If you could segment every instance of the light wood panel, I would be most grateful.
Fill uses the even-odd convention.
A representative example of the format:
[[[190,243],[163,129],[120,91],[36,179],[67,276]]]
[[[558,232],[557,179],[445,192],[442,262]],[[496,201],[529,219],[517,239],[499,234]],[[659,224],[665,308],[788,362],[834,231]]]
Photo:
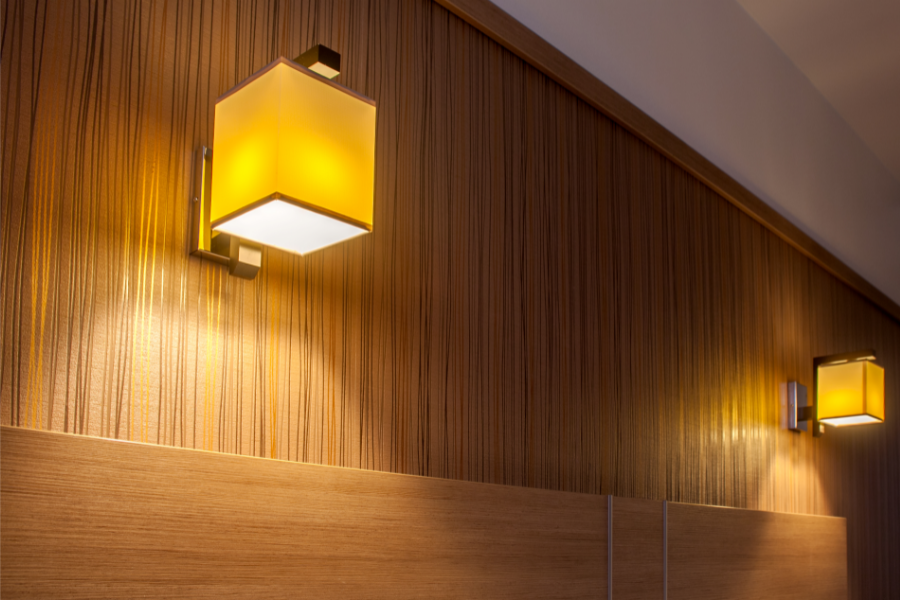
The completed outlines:
[[[900,595],[900,420],[889,417],[900,396],[891,374],[900,372],[900,326],[847,286],[633,134],[440,6],[425,0],[227,0],[134,2],[8,0],[2,3],[0,209],[0,423],[286,460],[548,489],[848,517],[850,580],[854,599]],[[342,83],[377,100],[379,108],[374,234],[304,258],[267,250],[258,280],[245,283],[188,254],[188,206],[193,151],[211,139],[214,98],[280,55],[295,56],[314,43],[325,43],[343,53]],[[812,356],[873,347],[887,370],[887,423],[831,433],[816,441],[781,429],[778,386],[791,378],[811,386]]]
[[[649,116],[549,43],[488,0],[434,0],[502,45],[589,104],[607,115],[690,173],[828,271],[856,290],[895,319],[900,321],[900,306],[770,206]]]
[[[765,598],[775,600],[801,599],[842,600],[847,599],[846,521],[842,519],[681,504],[667,503],[667,599],[672,600],[736,600]]]
[[[4,598],[64,597],[76,598],[604,598],[606,589],[606,497],[451,481],[247,458],[4,427],[2,431],[2,581]]]
[[[611,514],[611,573],[610,600],[664,600],[665,583],[664,543],[665,539],[664,502],[616,497],[610,497]]]

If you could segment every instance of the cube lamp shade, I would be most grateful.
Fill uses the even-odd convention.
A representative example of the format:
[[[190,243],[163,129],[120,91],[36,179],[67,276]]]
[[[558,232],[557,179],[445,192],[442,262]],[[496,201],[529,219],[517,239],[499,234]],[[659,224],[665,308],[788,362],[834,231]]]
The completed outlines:
[[[857,360],[835,364],[824,364],[817,367],[817,385],[816,402],[818,421],[833,426],[844,426],[883,422],[885,397],[884,386],[884,369],[870,360]]]
[[[214,146],[211,192],[210,223],[213,230],[301,255],[370,232],[373,219],[375,136],[376,109],[373,101],[281,57],[220,98],[215,107]]]

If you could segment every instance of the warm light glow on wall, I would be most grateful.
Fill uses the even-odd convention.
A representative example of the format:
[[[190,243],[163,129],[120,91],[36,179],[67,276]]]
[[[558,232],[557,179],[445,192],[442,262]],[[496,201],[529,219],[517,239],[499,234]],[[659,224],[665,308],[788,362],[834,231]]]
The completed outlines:
[[[265,245],[304,254],[372,231],[373,217],[375,133],[376,108],[373,101],[285,59],[278,59],[220,99],[216,105],[210,219],[212,229]]]
[[[884,369],[870,360],[857,360],[834,364],[825,364],[817,366],[817,412],[819,422],[834,426],[843,426],[882,422],[884,418]]]

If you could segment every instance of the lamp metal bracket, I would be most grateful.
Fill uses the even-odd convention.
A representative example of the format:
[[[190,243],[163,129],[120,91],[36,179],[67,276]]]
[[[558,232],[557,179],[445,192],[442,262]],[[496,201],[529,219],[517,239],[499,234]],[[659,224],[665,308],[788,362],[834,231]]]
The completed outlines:
[[[202,145],[196,152],[191,207],[191,233],[190,254],[227,266],[230,274],[248,280],[254,279],[260,269],[262,252],[261,246],[230,235],[213,231],[210,225],[210,207],[212,172],[212,149]]]
[[[341,73],[341,56],[338,52],[318,43],[294,59],[295,62],[329,79],[332,79]]]
[[[810,430],[810,421],[815,421],[815,412],[809,401],[807,387],[795,381],[789,381],[787,385],[788,428],[793,431],[801,432]]]

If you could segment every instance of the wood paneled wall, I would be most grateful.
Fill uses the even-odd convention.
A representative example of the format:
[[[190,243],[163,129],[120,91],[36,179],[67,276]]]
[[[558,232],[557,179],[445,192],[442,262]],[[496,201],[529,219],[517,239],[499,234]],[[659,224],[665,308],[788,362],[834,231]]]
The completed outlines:
[[[758,599],[803,600],[810,598],[836,600],[847,598],[846,521],[838,518],[815,517],[674,503],[666,505],[667,600],[754,600]]]
[[[606,597],[607,497],[407,476],[191,451],[4,427],[2,442],[2,569],[4,598],[233,598],[400,599],[595,598]]]
[[[2,426],[0,444],[3,477],[0,492],[0,561],[4,598],[341,598],[532,598],[736,600],[740,598],[847,600],[846,520],[842,518],[775,513],[474,483],[252,458]]]
[[[890,410],[900,402],[900,325],[637,138],[441,7],[426,0],[249,0],[136,2],[5,0],[2,5],[2,147],[0,416],[4,424],[265,457],[529,487],[848,517],[851,597],[900,595],[900,423]],[[247,283],[187,254],[187,220],[193,149],[211,140],[214,98],[278,56],[293,57],[316,42],[343,53],[342,83],[378,101],[375,233],[304,258],[267,250],[259,278]],[[873,347],[887,372],[887,423],[835,432],[817,440],[787,432],[780,424],[779,385],[790,378],[811,385],[812,356]]]
[[[625,98],[489,0],[434,0],[512,52],[585,102],[610,118],[658,151],[787,242],[806,256],[868,299],[896,320],[900,320],[900,305],[867,281],[793,223]]]

